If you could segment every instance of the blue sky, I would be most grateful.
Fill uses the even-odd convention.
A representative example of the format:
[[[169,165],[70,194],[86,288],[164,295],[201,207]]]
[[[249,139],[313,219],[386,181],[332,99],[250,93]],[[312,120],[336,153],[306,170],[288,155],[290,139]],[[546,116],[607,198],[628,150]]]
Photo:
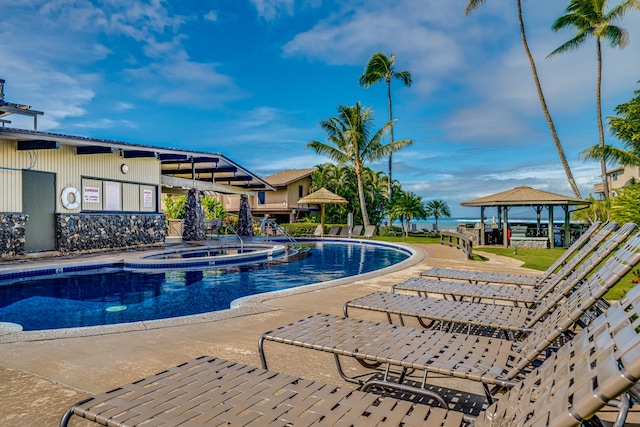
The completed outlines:
[[[0,78],[6,79],[5,101],[28,104],[46,114],[39,118],[39,130],[179,148],[220,152],[263,177],[283,169],[311,167],[328,160],[305,147],[309,140],[326,138],[317,122],[336,115],[337,105],[361,103],[374,109],[379,127],[388,119],[385,83],[365,89],[358,86],[358,79],[372,53],[396,54],[396,69],[411,71],[414,83],[409,89],[393,83],[395,138],[412,138],[414,145],[394,155],[394,179],[426,200],[445,199],[455,216],[475,216],[477,209],[458,206],[461,202],[523,185],[572,196],[539,104],[520,38],[514,1],[489,0],[470,16],[463,15],[467,0],[228,0],[170,1],[153,0],[2,0],[0,7]],[[598,179],[599,164],[580,160],[579,152],[598,142],[595,101],[596,64],[595,41],[590,40],[578,50],[545,60],[547,54],[574,35],[571,30],[554,33],[549,27],[564,12],[569,0],[532,0],[523,2],[529,42],[536,60],[545,95],[568,160],[584,198],[589,195]],[[629,29],[631,42],[623,51],[604,47],[603,115],[612,115],[615,106],[631,99],[640,79],[640,12],[631,11],[619,25]],[[13,116],[11,126],[31,128],[31,120]],[[387,172],[386,160],[369,166]]]

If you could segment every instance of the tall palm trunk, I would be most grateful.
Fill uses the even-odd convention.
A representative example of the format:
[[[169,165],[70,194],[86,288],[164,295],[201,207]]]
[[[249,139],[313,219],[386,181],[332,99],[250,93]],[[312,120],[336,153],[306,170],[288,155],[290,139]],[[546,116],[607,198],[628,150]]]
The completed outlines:
[[[362,164],[358,163],[354,164],[358,187],[358,193],[360,202],[361,210],[363,221],[363,225],[366,227],[370,225],[366,205],[362,175]]]
[[[602,58],[601,43],[599,38],[597,38],[597,59],[598,63],[597,80],[596,96],[598,121],[599,141],[599,147],[604,148],[604,135],[601,106],[601,91],[602,69]],[[609,192],[606,167],[606,160],[603,153],[600,158],[600,163],[605,201],[609,197]]]
[[[388,100],[389,120],[391,124],[390,127],[390,143],[394,143],[393,124],[392,106],[391,91],[391,82],[390,77],[387,77],[386,80],[388,87]],[[392,149],[389,153],[388,164],[388,199],[390,200],[392,196]]]
[[[531,69],[542,109],[546,119],[563,167],[570,185],[576,198],[581,198],[580,192],[573,177],[570,167],[565,156],[564,151],[556,131],[554,123],[549,112],[536,69],[535,62],[528,45],[522,13],[521,0],[517,0],[518,17],[520,26],[522,40],[525,51],[530,63]]]

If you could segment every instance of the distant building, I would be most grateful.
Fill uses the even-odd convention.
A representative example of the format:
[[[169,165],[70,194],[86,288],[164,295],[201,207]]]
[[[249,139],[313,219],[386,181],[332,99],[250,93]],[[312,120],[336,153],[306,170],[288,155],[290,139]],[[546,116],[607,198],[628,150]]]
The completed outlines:
[[[640,183],[640,167],[636,166],[623,166],[625,167],[620,167],[607,171],[607,177],[610,194],[611,197],[616,197],[620,189],[634,182]],[[604,199],[604,187],[602,183],[594,184],[594,192],[597,199]]]
[[[311,175],[316,169],[311,167],[304,169],[297,169],[285,170],[263,178],[276,191],[256,191],[249,198],[252,215],[257,218],[268,214],[278,222],[283,223],[293,223],[311,211],[308,205],[300,205],[296,201],[309,194],[312,183]],[[227,212],[237,213],[239,206],[239,196],[233,195],[226,195],[222,197]]]

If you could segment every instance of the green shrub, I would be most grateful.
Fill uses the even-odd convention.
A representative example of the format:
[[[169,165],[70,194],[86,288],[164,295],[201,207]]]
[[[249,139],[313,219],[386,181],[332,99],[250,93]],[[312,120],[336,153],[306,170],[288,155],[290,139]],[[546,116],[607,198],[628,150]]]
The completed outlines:
[[[186,212],[186,206],[187,196],[183,195],[175,197],[171,195],[167,196],[163,201],[165,208],[164,212],[166,219],[184,219]]]
[[[383,237],[394,236],[398,233],[403,233],[403,231],[401,227],[395,226],[380,226],[379,228],[378,235]]]
[[[295,237],[313,235],[319,223],[303,222],[301,223],[297,223],[279,224],[290,236]],[[325,234],[328,230],[328,225],[325,224]]]
[[[226,218],[227,212],[224,208],[223,204],[215,198],[210,196],[206,196],[201,199],[202,206],[205,208],[205,216],[207,220],[210,220],[218,218]]]

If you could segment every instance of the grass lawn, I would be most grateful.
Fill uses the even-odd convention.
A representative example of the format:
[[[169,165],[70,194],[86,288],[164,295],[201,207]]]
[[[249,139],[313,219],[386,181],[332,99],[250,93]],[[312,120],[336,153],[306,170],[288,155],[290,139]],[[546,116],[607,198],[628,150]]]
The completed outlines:
[[[523,267],[544,271],[556,261],[565,250],[560,248],[548,249],[524,249],[518,248],[515,255],[512,248],[494,247],[483,247],[475,249],[479,252],[484,252],[513,258],[523,261]],[[631,279],[636,278],[636,274],[632,271],[622,278],[604,297],[610,300],[617,300],[623,297],[629,290],[635,286]],[[403,240],[406,243],[439,244],[439,237],[434,237],[412,236],[411,235]],[[402,243],[403,239],[400,235],[396,237],[388,236],[382,237],[377,235],[374,239],[377,240]],[[487,259],[481,255],[474,253],[473,259],[481,262]],[[636,270],[640,276],[640,266]]]

